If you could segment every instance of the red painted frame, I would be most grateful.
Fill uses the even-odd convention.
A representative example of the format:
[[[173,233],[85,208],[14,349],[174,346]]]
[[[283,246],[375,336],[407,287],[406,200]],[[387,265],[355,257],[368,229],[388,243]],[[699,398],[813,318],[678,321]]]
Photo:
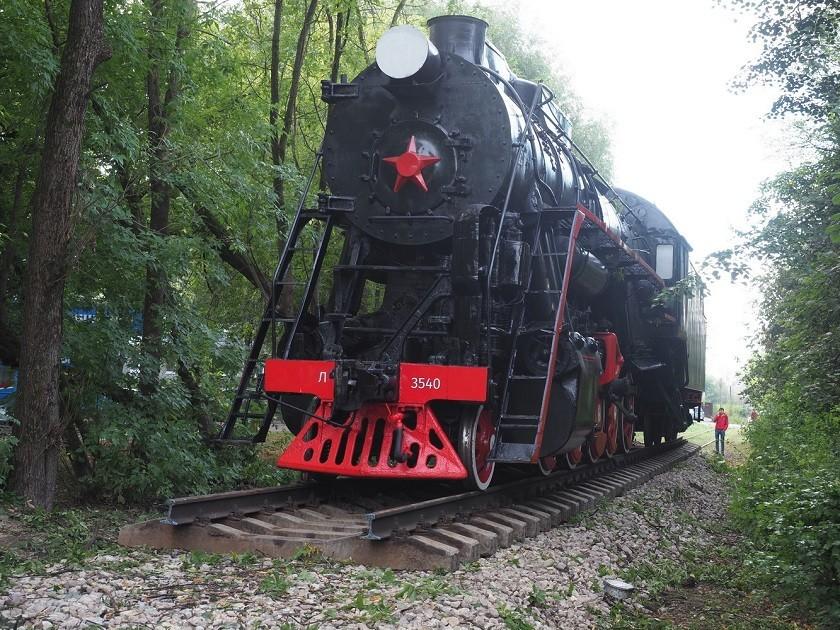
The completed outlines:
[[[438,400],[448,400],[476,403],[486,402],[489,370],[485,367],[449,366],[407,363],[399,364],[397,382],[398,393],[396,402],[373,401],[365,403],[341,423],[326,422],[333,414],[335,361],[326,361],[268,359],[265,364],[264,387],[269,394],[300,393],[315,395],[320,400],[316,410],[278,459],[277,466],[309,472],[360,477],[395,478],[466,479],[467,471],[429,403]],[[393,441],[402,435],[402,452],[405,462],[392,459]]]
[[[605,351],[605,361],[601,375],[598,383],[603,386],[618,378],[624,363],[624,359],[620,351],[617,335],[614,333],[596,333],[594,336],[601,340],[604,345]]]

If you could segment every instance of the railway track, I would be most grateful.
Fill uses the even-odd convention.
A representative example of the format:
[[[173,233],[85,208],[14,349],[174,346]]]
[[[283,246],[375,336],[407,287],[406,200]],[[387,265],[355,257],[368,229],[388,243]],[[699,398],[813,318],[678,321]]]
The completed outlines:
[[[408,488],[403,484],[341,479],[332,484],[304,483],[287,486],[171,499],[166,518],[122,527],[118,542],[133,547],[172,548],[222,553],[252,551],[275,557],[293,557],[302,547],[315,548],[327,558],[398,569],[452,569],[552,527],[594,508],[597,502],[622,494],[698,452],[700,448],[681,439],[657,447],[637,449],[581,469],[557,472],[540,478],[511,471],[508,479],[486,491],[452,493],[452,485],[429,483]]]

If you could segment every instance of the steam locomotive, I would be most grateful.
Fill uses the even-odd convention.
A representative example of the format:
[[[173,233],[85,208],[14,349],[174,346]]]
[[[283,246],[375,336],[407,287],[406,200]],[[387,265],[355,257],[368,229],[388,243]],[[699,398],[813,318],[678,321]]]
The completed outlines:
[[[277,465],[322,476],[463,480],[470,488],[487,489],[498,464],[526,464],[547,475],[560,465],[572,467],[630,450],[639,430],[647,446],[673,439],[692,422],[691,410],[700,404],[703,389],[705,324],[701,295],[681,289],[691,273],[688,244],[657,206],[630,192],[611,188],[573,144],[570,125],[546,86],[515,76],[500,52],[486,38],[487,23],[471,16],[439,16],[428,21],[429,36],[411,26],[392,27],[377,43],[376,62],[351,81],[322,82],[322,97],[331,107],[319,159],[329,192],[319,194],[316,209],[306,209],[302,200],[274,278],[273,289],[220,440],[263,441],[278,410],[294,436]],[[242,427],[257,430],[243,439]]]

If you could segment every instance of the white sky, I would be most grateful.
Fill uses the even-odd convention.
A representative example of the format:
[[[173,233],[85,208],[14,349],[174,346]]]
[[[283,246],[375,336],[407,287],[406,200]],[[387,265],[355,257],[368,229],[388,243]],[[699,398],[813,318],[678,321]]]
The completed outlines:
[[[746,226],[746,210],[757,196],[759,184],[787,166],[780,152],[782,128],[763,119],[773,100],[769,90],[753,89],[746,94],[733,94],[727,85],[741,67],[755,57],[758,49],[746,38],[749,24],[710,0],[519,0],[522,26],[541,37],[590,111],[606,117],[612,124],[615,184],[643,195],[664,210],[693,247],[695,265],[711,252],[733,244],[734,228]],[[707,327],[707,373],[732,379],[748,355],[755,294],[741,286],[731,286],[728,281],[714,283],[706,303]]]

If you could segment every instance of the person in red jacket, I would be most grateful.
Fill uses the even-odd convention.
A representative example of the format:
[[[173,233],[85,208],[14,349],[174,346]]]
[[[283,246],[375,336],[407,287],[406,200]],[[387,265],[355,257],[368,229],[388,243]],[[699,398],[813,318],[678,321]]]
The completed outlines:
[[[715,423],[715,434],[716,452],[722,456],[724,455],[724,451],[725,433],[728,428],[729,424],[728,416],[725,412],[724,408],[721,407],[714,419]]]

